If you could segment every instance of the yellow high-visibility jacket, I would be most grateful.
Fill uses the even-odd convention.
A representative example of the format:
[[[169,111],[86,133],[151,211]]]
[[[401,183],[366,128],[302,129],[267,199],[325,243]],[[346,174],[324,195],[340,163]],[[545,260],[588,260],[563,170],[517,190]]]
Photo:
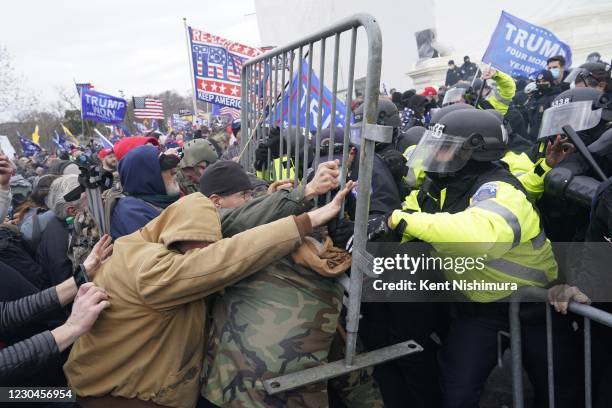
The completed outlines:
[[[445,270],[445,275],[448,280],[464,279],[468,281],[503,282],[516,283],[517,287],[526,286],[544,287],[557,277],[558,268],[552,251],[552,247],[540,225],[540,217],[523,192],[508,183],[499,181],[490,181],[481,185],[469,200],[469,206],[464,210],[453,214],[445,212],[427,213],[421,212],[418,200],[418,191],[414,191],[408,196],[404,205],[404,211],[398,209],[392,213],[389,223],[394,230],[401,223],[405,228],[403,232],[403,242],[415,239],[430,243],[438,253],[453,257],[468,256],[476,257],[486,255],[485,267],[481,270],[471,269],[460,275],[451,270]],[[492,291],[464,290],[464,295],[473,301],[486,303],[499,300],[510,295],[513,291]],[[440,209],[444,206],[445,190],[441,190],[439,201]]]

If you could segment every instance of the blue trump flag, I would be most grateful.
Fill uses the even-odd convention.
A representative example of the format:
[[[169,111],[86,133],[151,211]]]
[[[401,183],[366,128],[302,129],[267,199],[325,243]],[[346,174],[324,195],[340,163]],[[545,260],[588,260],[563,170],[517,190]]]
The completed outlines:
[[[105,123],[114,124],[121,123],[123,120],[126,112],[127,106],[126,100],[106,94],[94,91],[90,89],[82,89],[81,93],[82,113],[83,120],[88,120]]]
[[[309,131],[316,131],[319,107],[318,103],[319,95],[319,80],[313,71],[311,78],[311,91],[310,100],[307,102],[308,80],[308,71],[309,67],[306,61],[302,61],[302,77],[298,84],[301,86],[299,117],[299,127],[306,128],[305,120],[307,106],[310,110],[309,127]],[[327,87],[323,87],[323,93],[321,111],[321,129],[331,127],[332,93]],[[288,127],[289,121],[288,115],[289,107],[289,92],[285,97],[284,103],[277,102],[276,113],[276,126],[281,126],[281,122],[280,118],[282,118],[282,127]],[[291,122],[292,126],[296,126],[298,113],[297,106],[298,80],[299,71],[292,80],[290,97],[291,103]],[[336,127],[343,128],[347,113],[345,104],[340,99],[336,98],[336,108],[335,123]],[[284,105],[284,112],[280,115],[280,109]]]
[[[514,76],[533,77],[541,70],[546,68],[547,59],[556,55],[561,55],[566,59],[566,68],[571,66],[572,55],[570,47],[555,36],[552,32],[511,15],[503,11],[486,51],[482,59],[484,63],[489,63],[499,70]]]
[[[40,152],[41,152],[41,148],[35,143],[34,142],[19,136],[20,143],[22,147],[23,155],[26,156],[33,156]]]

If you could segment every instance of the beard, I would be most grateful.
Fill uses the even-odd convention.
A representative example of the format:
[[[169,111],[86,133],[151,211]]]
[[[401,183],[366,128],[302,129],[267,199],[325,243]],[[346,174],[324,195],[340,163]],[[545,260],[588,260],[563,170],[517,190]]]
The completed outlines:
[[[176,195],[180,194],[180,187],[175,177],[170,182],[166,183],[163,184],[165,184],[166,194],[169,195]]]
[[[115,162],[107,161],[105,160],[103,164],[105,165],[103,166],[110,170],[115,171],[117,168],[117,163]]]

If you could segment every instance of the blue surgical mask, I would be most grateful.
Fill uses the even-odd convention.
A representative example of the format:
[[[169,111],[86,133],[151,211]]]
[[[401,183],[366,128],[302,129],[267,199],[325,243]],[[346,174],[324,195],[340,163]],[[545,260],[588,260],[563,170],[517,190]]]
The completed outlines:
[[[551,68],[550,71],[551,72],[554,79],[558,79],[560,76],[560,68]]]

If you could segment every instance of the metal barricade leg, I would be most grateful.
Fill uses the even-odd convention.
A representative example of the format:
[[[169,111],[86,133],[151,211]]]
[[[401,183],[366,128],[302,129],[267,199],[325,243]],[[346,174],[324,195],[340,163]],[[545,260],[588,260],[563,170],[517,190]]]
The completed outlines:
[[[592,381],[591,374],[592,376],[591,365],[591,321],[588,317],[584,317],[584,363],[585,385],[585,408],[592,408]]]
[[[520,309],[520,298],[517,297],[512,300],[510,304],[510,326],[511,346],[512,368],[513,398],[514,408],[524,408],[524,393],[522,375],[522,351],[521,330],[521,326],[519,313]]]
[[[553,360],[554,352],[553,346],[552,323],[552,316],[551,307],[547,304],[545,304],[546,312],[546,324],[547,346],[547,362],[548,384],[548,389],[549,407],[554,408],[555,404],[554,371],[554,358]]]

